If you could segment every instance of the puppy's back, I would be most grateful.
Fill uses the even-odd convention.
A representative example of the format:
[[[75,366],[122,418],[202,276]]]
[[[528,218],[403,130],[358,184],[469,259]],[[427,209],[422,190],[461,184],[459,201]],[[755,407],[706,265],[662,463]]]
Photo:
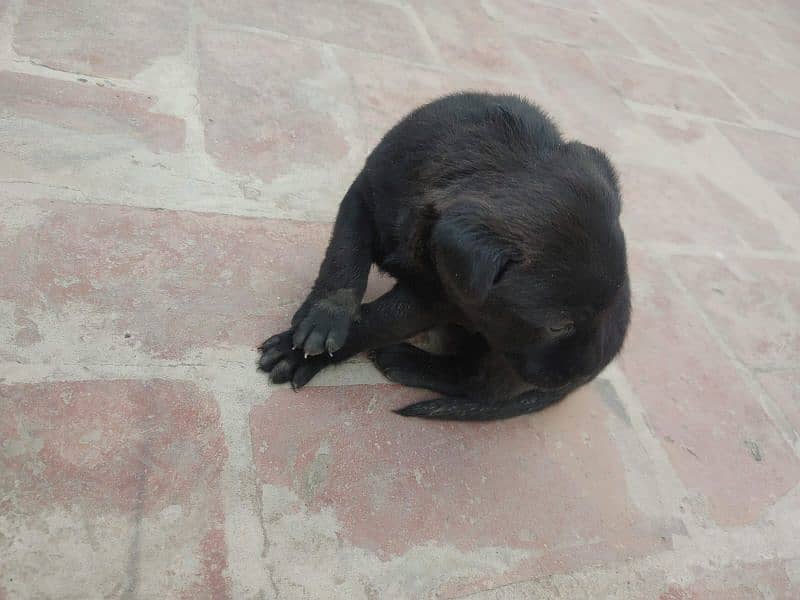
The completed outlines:
[[[405,192],[444,186],[466,177],[507,170],[524,161],[551,151],[564,142],[555,124],[538,106],[519,96],[490,94],[474,92],[463,92],[443,97],[414,110],[389,131],[367,159],[367,172],[374,174],[374,181],[387,180],[398,185],[405,184]]]

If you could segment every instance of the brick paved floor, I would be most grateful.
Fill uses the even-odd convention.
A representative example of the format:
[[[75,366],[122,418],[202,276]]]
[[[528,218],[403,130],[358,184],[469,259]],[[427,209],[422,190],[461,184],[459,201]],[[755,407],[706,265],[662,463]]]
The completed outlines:
[[[545,0],[259,0],[193,1],[0,0],[0,599],[174,598],[309,599],[443,598],[796,599],[800,594],[800,7],[794,0]],[[388,384],[361,358],[325,373],[299,394],[271,385],[254,368],[256,344],[285,325],[314,277],[339,200],[373,143],[406,111],[438,94],[463,88],[514,91],[538,100],[571,135],[606,148],[621,168],[636,313],[625,352],[600,378],[552,410],[507,422],[477,425],[402,420],[388,410],[426,394]]]

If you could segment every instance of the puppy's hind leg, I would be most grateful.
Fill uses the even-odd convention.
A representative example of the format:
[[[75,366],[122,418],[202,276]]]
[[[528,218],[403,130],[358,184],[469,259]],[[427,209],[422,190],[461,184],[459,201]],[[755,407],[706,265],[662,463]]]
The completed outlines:
[[[371,262],[373,229],[366,204],[366,184],[363,174],[357,177],[347,192],[340,206],[331,237],[315,283],[309,295],[292,319],[293,345],[307,355],[332,354],[344,346],[352,321],[360,306],[366,286]]]
[[[404,343],[382,347],[371,351],[369,357],[378,369],[391,381],[408,386],[426,389],[450,396],[463,396],[468,392],[470,373],[473,361],[465,357],[459,356],[437,355],[425,351],[410,344]]]

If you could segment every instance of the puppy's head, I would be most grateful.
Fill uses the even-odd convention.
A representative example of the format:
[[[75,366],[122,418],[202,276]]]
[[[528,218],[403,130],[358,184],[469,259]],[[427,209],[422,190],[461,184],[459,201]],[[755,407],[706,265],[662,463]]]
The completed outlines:
[[[432,248],[436,267],[445,290],[497,352],[503,354],[523,379],[541,388],[554,388],[591,379],[613,358],[622,346],[630,315],[630,296],[624,235],[619,222],[620,196],[616,175],[607,158],[598,150],[573,141],[534,166],[471,183],[470,189],[460,190],[460,199],[445,210],[432,231]]]

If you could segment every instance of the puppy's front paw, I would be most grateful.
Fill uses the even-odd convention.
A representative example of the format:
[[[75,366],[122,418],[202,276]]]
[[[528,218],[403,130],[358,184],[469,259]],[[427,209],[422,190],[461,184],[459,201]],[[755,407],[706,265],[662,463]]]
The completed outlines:
[[[259,368],[269,374],[271,382],[277,384],[290,382],[294,389],[299,389],[307,383],[321,370],[330,363],[327,356],[319,356],[304,358],[302,351],[293,348],[293,331],[290,330],[274,336],[265,341],[259,348],[262,354],[259,360]]]
[[[262,354],[259,360],[259,368],[270,374],[270,380],[274,383],[283,383],[290,380],[299,363],[303,360],[303,354],[292,347],[292,331],[287,331],[269,338],[259,348]]]
[[[313,303],[295,325],[292,342],[294,347],[303,351],[304,356],[315,356],[326,352],[331,355],[342,347],[346,341],[352,320],[358,307],[358,303],[352,291],[344,289],[336,292]]]

